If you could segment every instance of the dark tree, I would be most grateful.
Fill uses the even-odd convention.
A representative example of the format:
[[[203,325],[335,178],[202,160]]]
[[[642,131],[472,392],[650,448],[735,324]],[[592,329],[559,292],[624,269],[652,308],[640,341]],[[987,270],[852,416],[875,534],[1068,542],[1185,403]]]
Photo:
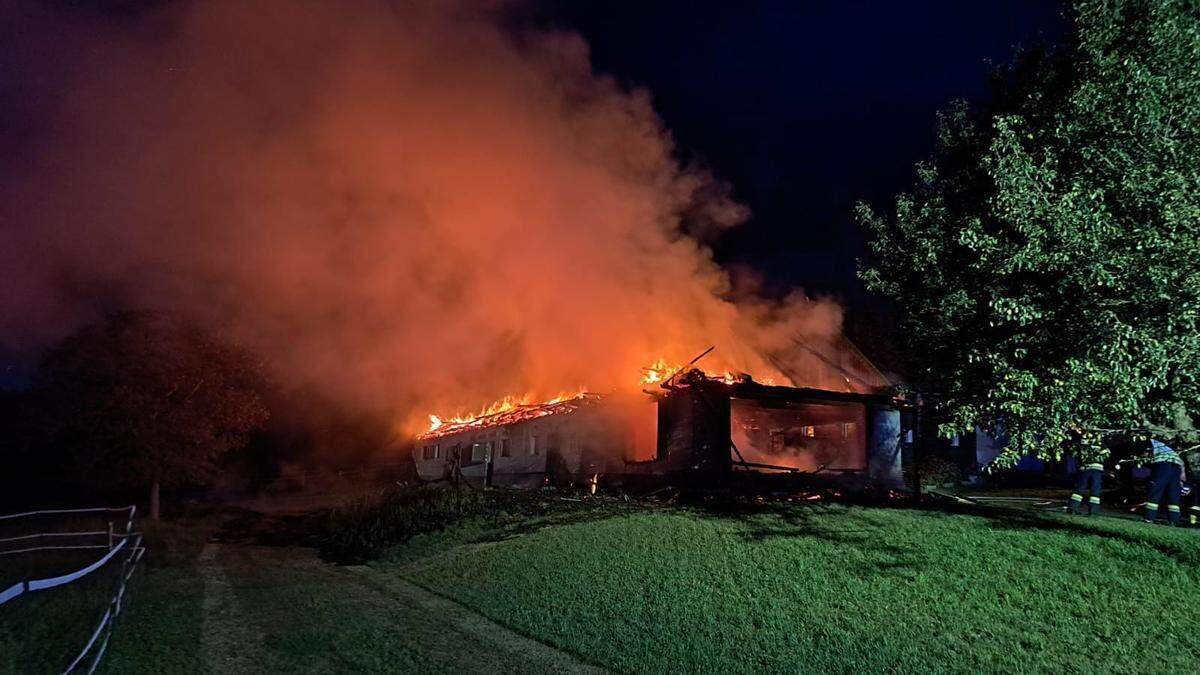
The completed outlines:
[[[943,431],[1003,423],[1017,450],[1057,455],[1071,428],[1170,428],[1184,436],[1200,409],[1200,4],[1193,0],[1085,0],[1073,4],[1074,36],[1056,48],[1028,51],[998,75],[994,99],[983,109],[953,108],[941,118],[939,149],[931,160],[919,165],[914,189],[898,197],[894,212],[883,217],[862,206],[861,217],[873,234],[872,260],[861,272],[869,287],[893,298],[900,312],[908,348],[922,366],[914,374],[922,388],[939,392],[951,421]]]
[[[51,405],[58,442],[67,448],[74,465],[88,479],[115,486],[148,488],[151,519],[158,520],[161,487],[202,483],[211,476],[216,458],[245,445],[251,433],[265,423],[269,414],[260,396],[262,381],[259,365],[248,352],[230,345],[177,316],[163,313],[128,312],[115,315],[66,339],[46,356],[41,367],[41,384]]]

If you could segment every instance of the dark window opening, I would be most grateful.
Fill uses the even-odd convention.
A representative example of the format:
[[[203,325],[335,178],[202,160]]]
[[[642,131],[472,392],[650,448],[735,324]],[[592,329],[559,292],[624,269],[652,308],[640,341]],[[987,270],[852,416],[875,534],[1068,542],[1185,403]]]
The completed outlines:
[[[769,407],[758,401],[747,399],[731,399],[731,437],[746,463],[810,472],[848,470],[864,470],[866,466],[865,405],[858,403],[832,402],[797,402],[778,407]]]

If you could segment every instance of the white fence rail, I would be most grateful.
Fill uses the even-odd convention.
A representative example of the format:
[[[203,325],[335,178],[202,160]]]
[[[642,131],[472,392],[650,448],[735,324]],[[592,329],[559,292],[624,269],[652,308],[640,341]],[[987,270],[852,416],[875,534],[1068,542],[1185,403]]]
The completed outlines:
[[[43,532],[0,538],[0,547],[12,544],[21,548],[0,549],[0,557],[45,551],[84,550],[106,550],[103,555],[89,564],[67,573],[50,577],[22,580],[0,591],[0,606],[22,595],[70,584],[110,564],[121,564],[116,585],[101,619],[83,648],[63,672],[68,673],[86,665],[86,673],[92,673],[99,664],[109,642],[115,621],[120,613],[127,583],[145,552],[141,534],[133,531],[133,521],[136,514],[136,506],[114,508],[102,508],[43,510],[0,516],[0,525],[10,525],[23,519],[34,519],[41,516],[63,517],[90,514],[105,514],[108,518],[108,527],[104,530],[57,532]],[[107,539],[104,543],[71,543],[72,538],[83,542],[100,537]],[[123,521],[114,522],[113,516],[122,513],[127,514]],[[30,546],[42,542],[46,544]]]

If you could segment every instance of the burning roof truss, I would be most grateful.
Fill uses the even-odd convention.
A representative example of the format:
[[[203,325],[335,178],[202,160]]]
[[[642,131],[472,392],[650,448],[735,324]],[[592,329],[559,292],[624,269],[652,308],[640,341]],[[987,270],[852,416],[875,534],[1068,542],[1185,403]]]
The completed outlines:
[[[599,394],[583,392],[569,398],[542,403],[516,404],[494,413],[466,418],[459,418],[437,423],[434,427],[417,437],[422,440],[432,439],[447,436],[464,431],[498,427],[548,416],[565,414],[573,412],[601,400],[603,396]]]

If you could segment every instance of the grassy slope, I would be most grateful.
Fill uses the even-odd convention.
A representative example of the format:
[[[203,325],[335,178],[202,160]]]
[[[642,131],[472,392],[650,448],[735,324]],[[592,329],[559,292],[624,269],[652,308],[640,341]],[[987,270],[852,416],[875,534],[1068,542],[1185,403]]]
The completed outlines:
[[[605,666],[624,671],[923,671],[1194,672],[1200,653],[1200,535],[1117,520],[1011,519],[870,508],[822,507],[753,515],[722,516],[674,511],[642,512],[595,522],[551,527],[489,546],[448,548],[457,539],[454,531],[417,539],[407,548],[421,551],[422,559],[400,552],[396,572],[530,635]]]
[[[378,590],[366,587],[351,573],[318,561],[311,553],[292,549],[273,549],[261,552],[263,557],[252,558],[242,551],[231,549],[225,568],[234,586],[234,591],[255,631],[263,635],[261,666],[265,672],[330,673],[442,672],[434,653],[430,655],[406,624],[407,615],[399,611]]]
[[[421,645],[409,636],[378,593],[367,594],[349,574],[341,585],[313,566],[292,566],[273,558],[231,569],[231,578],[238,600],[253,609],[252,624],[239,628],[259,633],[265,637],[261,652],[255,656],[263,672],[437,672],[437,660],[424,652]],[[128,613],[123,614],[100,672],[115,673],[211,673],[203,653],[203,583],[192,568],[151,569],[132,589]],[[48,667],[38,671],[58,672]],[[14,672],[31,672],[23,668]]]
[[[446,670],[438,654],[430,654],[420,636],[409,630],[411,617],[397,611],[390,601],[350,572],[319,562],[311,549],[246,547],[234,544],[226,547],[220,563],[240,612],[234,616],[222,612],[220,631],[239,631],[262,638],[251,658],[263,672],[440,672]],[[105,673],[212,673],[204,621],[205,581],[199,554],[219,523],[201,519],[176,522],[148,529],[148,557],[131,578],[124,607],[98,672]],[[111,596],[115,580],[107,569],[76,584],[21,598],[0,608],[0,673],[59,673],[86,641]]]
[[[127,595],[128,600],[116,625],[110,644],[98,672],[117,673],[206,673],[200,653],[201,619],[201,606],[203,599],[203,584],[191,568],[176,567],[139,569],[131,579]]]
[[[202,670],[198,655],[201,584],[187,568],[142,568],[135,572],[125,597],[125,602],[100,670],[104,671],[117,659],[127,667],[108,672],[187,673]],[[0,608],[0,673],[60,673],[83,647],[100,620],[114,591],[119,567],[104,568],[72,584],[23,596]]]
[[[353,575],[316,561],[313,552],[303,549],[246,549],[232,544],[220,561],[242,613],[235,617],[222,615],[223,629],[263,636],[262,648],[253,656],[264,672],[437,672],[437,663],[406,631],[379,593],[366,590]],[[159,539],[151,549],[161,564],[137,571],[131,582],[129,604],[121,617],[100,671],[111,673],[211,673],[210,664],[206,662],[204,624],[204,583],[197,556],[212,527],[194,523],[177,526],[190,531],[186,542],[178,531]],[[246,621],[246,625],[231,625],[237,621]]]
[[[98,624],[115,587],[115,575],[102,570],[72,584],[25,594],[0,607],[0,673],[60,673],[81,650]]]

